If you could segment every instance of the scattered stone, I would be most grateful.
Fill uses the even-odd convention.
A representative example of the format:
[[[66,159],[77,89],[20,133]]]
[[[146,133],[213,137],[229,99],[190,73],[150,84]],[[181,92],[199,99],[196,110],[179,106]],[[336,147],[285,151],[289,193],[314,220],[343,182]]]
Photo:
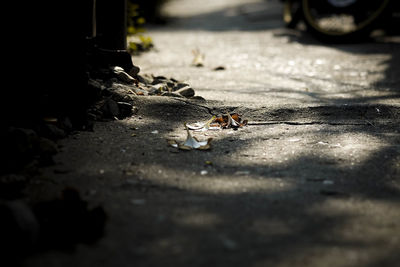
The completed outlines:
[[[136,98],[142,96],[163,96],[180,98],[184,97],[192,100],[205,101],[205,99],[195,95],[195,90],[188,84],[177,80],[173,78],[168,78],[162,75],[157,76],[146,74],[139,75],[140,68],[134,68],[127,72],[122,68],[118,66],[114,66],[104,70],[97,70],[93,78],[89,79],[88,86],[94,88],[98,92],[96,102],[88,110],[93,121],[98,120],[115,118],[120,119],[134,115],[138,112],[137,108],[133,106]]]
[[[104,103],[101,108],[101,110],[106,117],[110,118],[117,117],[119,114],[119,107],[117,103],[117,102],[110,98],[104,102]]]
[[[130,84],[135,83],[136,79],[135,79],[130,75],[124,71],[124,69],[118,66],[113,66],[115,67],[111,67],[112,70],[114,74],[118,79],[119,80],[126,83]]]
[[[180,89],[185,87],[189,87],[189,84],[185,83],[178,83],[173,87],[172,91],[176,91]]]
[[[134,65],[133,66],[128,72],[128,74],[134,77],[136,77],[140,71],[140,68],[138,66]]]
[[[168,89],[168,87],[166,83],[159,83],[154,85],[149,88],[149,93],[156,94],[161,93],[166,91],[170,91]]]
[[[162,93],[157,87],[153,86],[152,86],[148,88],[148,94],[151,95],[157,95]]]
[[[169,80],[164,76],[160,75],[158,76],[154,76],[154,79],[157,80]]]
[[[136,115],[137,114],[139,110],[138,107],[134,106],[132,106],[132,111],[131,109],[132,115]]]
[[[176,92],[164,92],[160,95],[163,96],[176,97],[180,98],[184,97],[182,95]]]
[[[161,83],[164,83],[168,81],[168,79],[166,77],[162,76],[158,76],[154,77],[154,78],[152,82],[153,86],[154,85]]]
[[[217,67],[216,67],[212,70],[216,71],[220,71],[225,70],[227,69],[223,66],[219,66]]]
[[[206,102],[206,99],[200,96],[194,96],[189,98],[192,100],[194,100],[202,102]]]
[[[195,95],[195,91],[190,87],[186,86],[188,87],[184,87],[174,92],[177,93],[185,97],[190,98],[188,97],[193,97]]]
[[[109,96],[114,100],[118,102],[121,101],[121,102],[125,102],[130,99],[130,100],[134,99],[131,97],[138,95],[148,95],[148,91],[145,90],[138,87],[134,85],[127,85],[114,82],[116,83],[113,83],[105,90],[103,95],[105,96]]]
[[[123,118],[126,117],[128,117],[132,115],[132,111],[133,105],[129,103],[125,102],[117,102],[117,103],[119,110],[119,116]]]
[[[146,85],[152,84],[152,78],[150,76],[146,75],[138,75],[136,76],[139,82]]]

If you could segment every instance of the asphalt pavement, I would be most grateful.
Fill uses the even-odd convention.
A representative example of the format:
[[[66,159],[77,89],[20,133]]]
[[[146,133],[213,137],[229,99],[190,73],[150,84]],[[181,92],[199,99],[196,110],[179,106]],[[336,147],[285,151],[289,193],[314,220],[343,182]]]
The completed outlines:
[[[139,113],[124,120],[96,123],[94,132],[81,132],[60,141],[63,150],[55,157],[56,165],[46,168],[29,189],[31,195],[51,196],[66,186],[77,187],[92,205],[103,205],[108,217],[104,237],[92,245],[77,245],[73,252],[54,250],[40,253],[26,259],[23,266],[317,266],[399,266],[400,257],[400,41],[394,37],[359,44],[329,45],[320,43],[303,31],[285,29],[281,20],[281,3],[277,1],[245,0],[173,0],[166,5],[165,11],[172,20],[167,25],[150,27],[146,34],[152,37],[156,49],[133,58],[143,73],[166,76],[189,84],[204,101],[169,97],[138,96],[135,102]],[[238,112],[249,124],[236,130],[228,129],[192,132],[200,140],[212,138],[210,150],[183,151],[168,145],[166,139],[186,140],[184,124],[207,120],[227,112]],[[195,55],[202,57],[202,67],[193,66]]]

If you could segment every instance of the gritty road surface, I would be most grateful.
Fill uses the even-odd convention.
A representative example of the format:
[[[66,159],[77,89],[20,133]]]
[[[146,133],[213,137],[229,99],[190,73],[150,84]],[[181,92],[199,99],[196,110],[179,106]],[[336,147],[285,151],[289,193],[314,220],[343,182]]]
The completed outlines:
[[[250,266],[398,266],[400,257],[400,43],[392,38],[371,43],[329,46],[319,43],[303,32],[284,30],[280,17],[280,2],[255,0],[175,0],[168,3],[164,11],[174,19],[169,25],[149,29],[148,33],[154,41],[157,50],[132,58],[144,73],[168,76],[188,83],[207,101],[195,101],[166,97],[137,97],[138,114],[124,120],[96,123],[94,132],[80,132],[61,141],[62,151],[55,157],[56,165],[45,169],[28,190],[32,196],[50,197],[66,186],[78,187],[89,203],[105,207],[108,218],[104,237],[92,245],[78,245],[74,252],[52,251],[40,253],[25,260],[24,266]],[[229,129],[194,133],[199,139],[213,138],[211,151],[181,151],[167,145],[166,139],[185,140],[186,133],[182,123],[202,121],[227,111],[239,112],[250,124],[235,131]],[[191,65],[195,48],[205,55],[204,66],[198,68]],[[212,70],[221,65],[225,70]]]

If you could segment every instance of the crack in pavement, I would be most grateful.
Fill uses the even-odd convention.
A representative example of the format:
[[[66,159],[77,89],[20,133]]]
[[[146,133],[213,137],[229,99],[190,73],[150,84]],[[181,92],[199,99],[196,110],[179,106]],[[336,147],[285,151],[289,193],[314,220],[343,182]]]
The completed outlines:
[[[254,121],[252,122],[248,122],[247,125],[253,126],[274,125],[280,124],[295,125],[323,125],[342,126],[376,126],[370,122],[362,123],[352,123],[332,122],[314,121],[306,122],[286,121]]]

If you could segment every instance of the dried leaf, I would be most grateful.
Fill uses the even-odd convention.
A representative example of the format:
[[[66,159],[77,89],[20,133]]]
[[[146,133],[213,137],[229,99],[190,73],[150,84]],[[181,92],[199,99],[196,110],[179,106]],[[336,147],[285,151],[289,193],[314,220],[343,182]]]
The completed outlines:
[[[233,119],[231,115],[228,113],[227,112],[228,122],[227,129],[230,125],[232,128],[236,128],[240,127],[240,125],[237,121]]]
[[[186,124],[186,127],[191,130],[198,131],[216,130],[220,129],[220,126],[217,124],[212,124],[214,121],[216,117],[217,116],[213,116],[211,119],[205,122],[198,122],[191,124]]]
[[[235,113],[231,114],[227,113],[226,114],[216,118],[215,121],[215,122],[219,123],[222,128],[232,128],[236,129],[240,127],[246,126],[248,122],[249,121],[245,120],[242,122],[239,114]]]
[[[201,53],[199,49],[194,49],[196,50],[192,50],[192,52],[194,56],[194,58],[192,62],[192,65],[198,67],[203,67],[204,65],[204,61],[205,55]]]
[[[184,143],[181,144],[181,146],[186,147],[197,149],[208,149],[209,147],[209,143],[211,140],[211,138],[206,141],[200,141],[195,137],[192,136],[187,126],[185,125],[187,132],[187,138]]]
[[[185,141],[181,143],[176,142],[178,141],[172,140],[168,140],[168,144],[173,147],[178,148],[182,150],[190,150],[194,149],[203,150],[207,150],[211,148],[211,144],[212,138],[207,139],[209,140],[204,141],[200,141],[195,137],[192,136],[188,128],[185,123],[185,127],[187,132],[187,137]]]

